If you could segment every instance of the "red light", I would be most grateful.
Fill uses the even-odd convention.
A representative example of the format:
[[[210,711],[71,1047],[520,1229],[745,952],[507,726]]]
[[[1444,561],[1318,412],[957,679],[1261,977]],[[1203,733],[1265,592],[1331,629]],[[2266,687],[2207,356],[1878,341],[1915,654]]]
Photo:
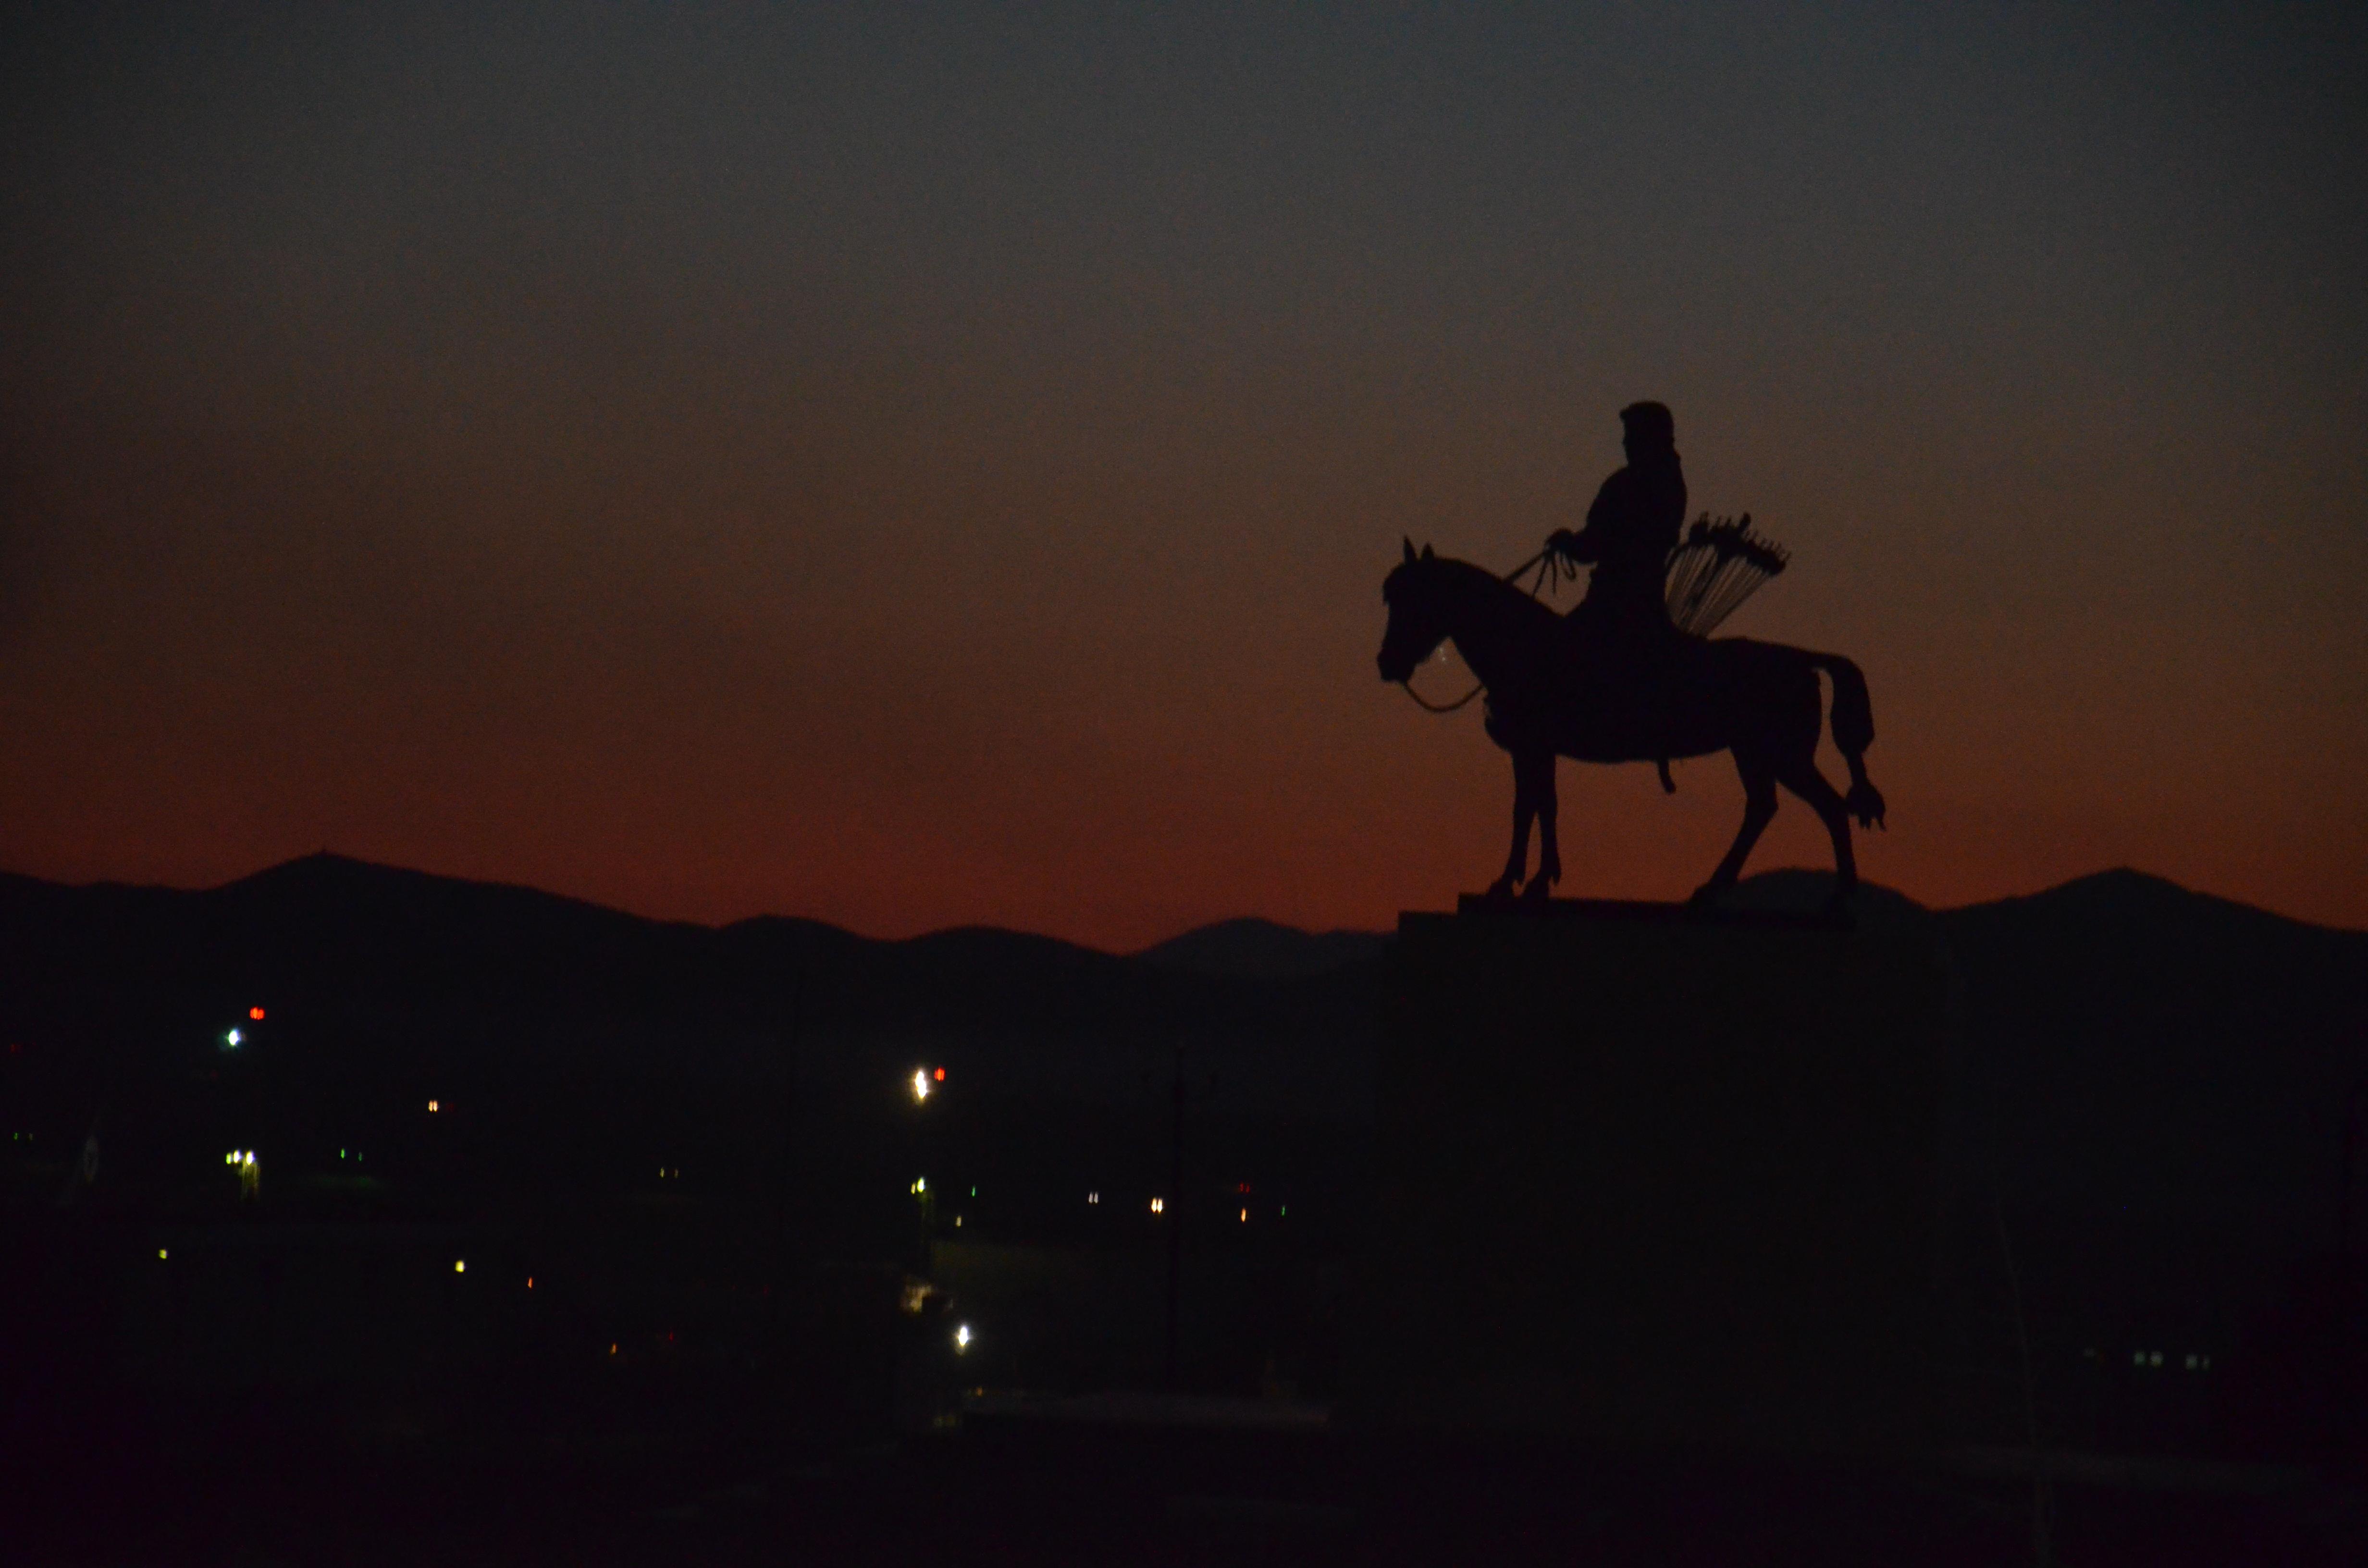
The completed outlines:
[[[259,1006],[250,1007],[248,1016],[252,1021],[262,1021],[266,1017],[266,1010]]]
[[[936,1081],[942,1082],[946,1077],[946,1071],[942,1066],[934,1070],[933,1077]]]

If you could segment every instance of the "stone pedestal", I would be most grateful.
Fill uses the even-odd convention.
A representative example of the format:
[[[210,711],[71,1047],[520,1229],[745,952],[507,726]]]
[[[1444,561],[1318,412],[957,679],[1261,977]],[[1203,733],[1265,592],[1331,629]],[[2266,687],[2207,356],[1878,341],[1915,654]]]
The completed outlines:
[[[1924,1427],[1935,1138],[1952,1015],[1949,960],[1918,920],[1860,930],[1765,915],[1692,921],[1668,906],[1552,905],[1544,911],[1404,915],[1387,967],[1372,1237],[1352,1306],[1343,1416],[1381,1429],[1550,1435],[1588,1442],[1872,1453],[1917,1440]]]

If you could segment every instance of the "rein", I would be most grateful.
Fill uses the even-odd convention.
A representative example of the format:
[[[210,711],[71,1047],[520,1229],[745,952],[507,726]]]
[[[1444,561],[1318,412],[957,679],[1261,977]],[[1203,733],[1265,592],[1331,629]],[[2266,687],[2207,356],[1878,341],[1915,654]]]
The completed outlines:
[[[1436,714],[1446,714],[1458,710],[1481,694],[1485,689],[1485,684],[1477,684],[1462,698],[1444,705],[1435,704],[1428,700],[1413,688],[1409,680],[1399,683],[1409,697],[1427,711]]]
[[[1533,600],[1539,597],[1542,590],[1557,590],[1563,580],[1575,580],[1578,573],[1576,564],[1563,560],[1549,546],[1502,575],[1505,582],[1517,582],[1535,566],[1537,575],[1526,590]],[[1460,710],[1483,693],[1486,683],[1478,683],[1462,698],[1445,705],[1431,703],[1413,688],[1410,678],[1398,684],[1419,707],[1433,714],[1449,714]]]

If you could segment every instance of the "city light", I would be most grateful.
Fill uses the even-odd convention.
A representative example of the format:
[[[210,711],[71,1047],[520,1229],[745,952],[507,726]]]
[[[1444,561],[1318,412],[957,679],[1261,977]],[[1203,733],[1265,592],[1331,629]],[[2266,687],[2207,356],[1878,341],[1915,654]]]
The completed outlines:
[[[427,1103],[427,1110],[432,1114],[440,1112],[440,1102],[437,1099],[430,1098]]]
[[[226,1049],[234,1049],[242,1043],[244,1038],[241,1030],[234,1028],[228,1030],[224,1037],[225,1045]]]
[[[465,1260],[456,1259],[452,1270],[457,1274],[465,1272]]]
[[[267,1016],[264,1008],[258,1006],[249,1007],[248,1016],[251,1021],[263,1021]]]
[[[166,1260],[168,1256],[168,1253],[167,1249],[160,1248],[157,1253],[158,1260],[162,1261]]]
[[[1156,1214],[1164,1212],[1164,1200],[1160,1198],[1155,1197],[1150,1199],[1149,1207],[1152,1213]]]
[[[912,1092],[916,1103],[926,1101],[931,1088],[931,1079],[926,1068],[916,1068],[912,1075],[911,1084]]]
[[[915,1180],[910,1188],[911,1192],[916,1195],[925,1194],[927,1190],[925,1176]]]
[[[957,1325],[953,1337],[955,1346],[958,1353],[965,1353],[973,1339],[973,1334],[967,1323]]]
[[[1087,1200],[1089,1205],[1098,1205],[1099,1201],[1099,1195],[1098,1191],[1088,1192]]]
[[[1247,1208],[1242,1208],[1239,1212],[1239,1219],[1241,1222],[1246,1223],[1247,1219]]]

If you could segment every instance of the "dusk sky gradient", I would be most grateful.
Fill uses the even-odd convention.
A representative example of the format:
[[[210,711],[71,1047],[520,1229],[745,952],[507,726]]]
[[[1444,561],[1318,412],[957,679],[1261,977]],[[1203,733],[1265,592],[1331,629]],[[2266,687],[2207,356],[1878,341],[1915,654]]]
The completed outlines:
[[[1891,831],[1861,837],[1864,874],[1933,904],[1998,897],[2123,863],[2318,922],[2368,923],[2368,6],[325,6],[12,7],[0,119],[0,868],[47,877],[212,884],[313,849],[555,890],[670,917],[804,914],[880,936],[986,922],[1128,949],[1234,914],[1369,929],[1486,882],[1503,858],[1511,779],[1474,710],[1433,719],[1375,678],[1383,579],[1404,535],[1501,569],[1577,519],[1618,455],[1620,405],[1669,403],[1697,510],[1751,513],[1794,561],[1726,630],[1850,653],[1871,679]],[[1565,893],[1678,898],[1715,864],[1742,810],[1729,764],[1681,763],[1672,800],[1645,768],[1561,767]],[[1752,866],[1827,863],[1822,829],[1789,797]]]

